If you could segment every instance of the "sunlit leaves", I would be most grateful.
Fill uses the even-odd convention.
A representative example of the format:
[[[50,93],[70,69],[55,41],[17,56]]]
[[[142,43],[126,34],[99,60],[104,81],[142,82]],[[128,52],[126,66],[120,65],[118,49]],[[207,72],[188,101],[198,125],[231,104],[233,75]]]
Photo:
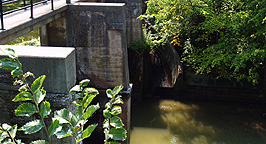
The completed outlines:
[[[44,119],[46,117],[51,113],[50,104],[48,101],[42,101],[41,105],[40,106],[40,114]]]
[[[69,110],[65,109],[61,109],[61,110],[55,112],[54,117],[55,120],[59,120],[59,123],[62,124],[67,123],[71,123],[72,114]]]
[[[122,108],[119,106],[114,106],[111,111],[112,116],[113,115],[117,115],[121,113],[122,113]]]
[[[29,117],[33,114],[38,112],[38,111],[35,105],[31,103],[24,103],[18,106],[18,107],[15,111],[16,116],[25,116]]]
[[[115,116],[113,117],[112,117],[110,121],[110,125],[114,127],[119,128],[123,127],[124,125],[122,121],[119,117]]]
[[[126,140],[127,136],[127,131],[123,128],[111,128],[111,129],[108,136],[112,139],[117,140],[122,140],[122,141]]]
[[[35,91],[34,95],[33,95],[37,104],[38,104],[43,101],[46,95],[46,91],[42,89],[39,89]]]
[[[19,93],[12,101],[16,102],[20,101],[24,101],[33,100],[32,94],[29,92],[24,92],[26,91]]]
[[[42,124],[41,120],[35,120],[30,122],[29,122],[24,125],[19,129],[22,130],[23,130],[25,134],[30,134],[38,132],[43,126],[43,122]]]
[[[18,68],[21,68],[22,66],[20,62],[16,60],[12,59],[4,58],[5,59],[1,59],[0,62],[0,68],[2,68],[8,70],[14,70]]]
[[[91,116],[94,112],[100,108],[99,104],[95,105],[92,105],[87,108],[84,114],[84,119],[88,119],[90,116],[91,118]]]
[[[82,87],[78,85],[77,85],[72,88],[71,89],[69,93],[73,93],[82,91]]]
[[[89,84],[90,80],[89,79],[85,79],[81,81],[80,81],[79,85],[82,87],[85,87]]]
[[[89,125],[84,131],[81,136],[82,139],[81,140],[85,139],[89,137],[90,137],[91,134],[95,129],[98,124],[91,124],[93,125]],[[79,142],[78,140],[77,142]]]
[[[103,116],[107,119],[111,118],[111,114],[109,109],[105,109],[103,112]]]
[[[44,140],[37,140],[30,143],[31,144],[48,144],[50,143]]]
[[[110,89],[106,90],[107,97],[110,99],[109,102],[107,102],[105,106],[107,108],[103,111],[103,115],[105,119],[103,123],[103,125],[105,136],[105,144],[120,144],[115,140],[122,140],[122,141],[126,140],[127,136],[127,132],[123,127],[124,125],[120,117],[116,116],[122,113],[122,107],[116,104],[123,104],[122,96],[117,94],[123,89],[123,86],[117,86],[112,90]]]
[[[46,76],[45,75],[41,75],[43,76],[38,77],[33,83],[31,86],[31,90],[35,93],[35,91],[40,89],[41,88]]]
[[[59,125],[59,120],[53,120],[51,125],[50,126],[48,131],[49,135],[49,136],[53,135],[62,130],[62,126]]]

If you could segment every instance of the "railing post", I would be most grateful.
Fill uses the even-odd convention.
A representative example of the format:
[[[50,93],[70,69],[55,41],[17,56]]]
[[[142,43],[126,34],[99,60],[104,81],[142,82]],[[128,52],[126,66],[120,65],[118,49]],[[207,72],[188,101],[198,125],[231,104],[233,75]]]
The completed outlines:
[[[33,0],[30,1],[31,9],[31,17],[29,18],[33,18]]]
[[[54,5],[53,0],[51,0],[51,10],[54,10]]]
[[[26,0],[23,0],[23,4],[25,8],[26,5]],[[25,9],[26,11],[26,8]]]
[[[69,4],[71,3],[71,0],[66,0],[66,3]]]
[[[2,0],[0,0],[0,7],[1,21],[1,30],[4,30],[4,26],[3,17],[3,7]]]

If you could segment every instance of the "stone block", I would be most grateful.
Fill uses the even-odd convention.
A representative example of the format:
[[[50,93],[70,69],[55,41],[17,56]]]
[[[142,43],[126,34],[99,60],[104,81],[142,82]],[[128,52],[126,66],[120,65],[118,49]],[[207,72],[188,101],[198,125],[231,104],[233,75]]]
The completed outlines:
[[[75,48],[57,47],[42,47],[20,46],[15,46],[1,45],[0,48],[11,48],[15,50],[18,56],[21,63],[22,63],[24,72],[30,71],[34,74],[36,78],[42,75],[46,75],[46,78],[44,82],[44,88],[47,92],[56,93],[68,93],[69,89],[76,83],[76,71],[75,52]],[[6,55],[0,51],[0,58],[2,58]]]

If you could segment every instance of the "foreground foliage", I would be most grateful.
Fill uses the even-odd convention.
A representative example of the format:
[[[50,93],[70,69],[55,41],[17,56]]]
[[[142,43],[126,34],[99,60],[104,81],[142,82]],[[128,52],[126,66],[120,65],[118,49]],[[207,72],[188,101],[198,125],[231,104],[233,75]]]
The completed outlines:
[[[118,115],[122,113],[122,109],[120,105],[119,107],[119,104],[123,104],[122,96],[117,94],[123,89],[123,86],[118,86],[113,89],[114,90],[108,89],[106,92],[108,99],[109,97],[109,102],[107,102],[105,106],[107,108],[103,111],[103,115],[105,119],[103,125],[105,135],[105,139],[104,143],[107,144],[120,144],[120,143],[116,141],[122,140],[120,141],[125,141],[127,137],[127,132],[124,128],[123,129],[124,125],[121,119]]]
[[[48,129],[46,122],[47,120],[52,111],[51,111],[49,102],[45,100],[46,95],[46,91],[43,89],[42,85],[45,79],[45,75],[43,75],[34,80],[31,85],[28,81],[28,77],[35,77],[32,73],[28,72],[24,73],[22,69],[22,65],[19,61],[16,55],[14,50],[9,48],[2,51],[7,54],[10,58],[5,58],[0,60],[0,68],[7,70],[11,70],[11,75],[18,80],[14,81],[14,85],[20,85],[19,91],[20,93],[12,100],[15,102],[22,102],[15,111],[15,116],[23,116],[30,117],[35,114],[39,116],[33,116],[34,120],[28,122],[18,129],[18,128],[17,125],[12,126],[5,124],[0,125],[0,142],[10,144],[18,144],[22,143],[21,140],[16,140],[15,136],[17,131],[18,130],[24,131],[25,134],[33,134],[43,129],[45,130],[48,142],[45,140],[39,140],[31,142],[31,144],[41,144],[52,143],[51,138],[52,135],[56,135],[58,138],[62,138],[72,136],[76,143],[78,143],[84,139],[89,137],[94,130],[98,124],[91,124],[85,130],[84,127],[85,125],[94,112],[100,108],[99,104],[94,105],[90,105],[92,101],[99,93],[96,89],[87,87],[87,86],[90,81],[86,79],[80,82],[79,85],[74,86],[70,91],[70,93],[75,93],[77,100],[73,103],[77,105],[77,111],[73,115],[68,109],[62,109],[54,112],[54,116],[52,120],[52,123]]]
[[[198,74],[206,74],[214,76],[218,78],[223,78],[234,79],[238,81],[247,80],[254,84],[258,84],[259,80],[264,77],[264,73],[266,50],[265,42],[266,36],[266,12],[265,1],[261,0],[176,0],[147,0],[147,12],[139,18],[144,19],[151,23],[153,28],[159,32],[155,34],[148,35],[154,39],[153,46],[169,41],[173,44],[178,46],[183,52],[183,60],[186,66],[192,71]]]

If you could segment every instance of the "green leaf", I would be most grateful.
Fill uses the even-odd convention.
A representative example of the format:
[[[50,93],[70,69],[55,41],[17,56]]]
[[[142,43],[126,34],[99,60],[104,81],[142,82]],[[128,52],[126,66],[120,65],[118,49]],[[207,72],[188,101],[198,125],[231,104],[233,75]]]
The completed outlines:
[[[32,76],[34,79],[34,74],[28,71],[29,72],[26,72],[23,76],[25,79],[29,77],[30,76]]]
[[[71,120],[70,122],[73,127],[76,127],[80,121],[75,115],[72,115]]]
[[[107,89],[106,92],[108,98],[112,98],[113,96],[112,90],[111,89]]]
[[[62,109],[58,111],[56,111],[54,115],[54,119],[59,120],[60,125],[61,124],[68,123],[70,124],[71,123],[72,113],[68,110],[64,108],[65,109]]]
[[[77,110],[74,114],[77,119],[79,120],[83,120],[83,111],[82,107],[79,106],[78,105]]]
[[[121,97],[123,96],[119,95],[112,101],[112,104],[123,104],[123,101]]]
[[[83,109],[86,109],[92,101],[97,95],[86,95],[83,99],[81,104]]]
[[[83,93],[76,93],[75,97],[76,95],[76,98],[82,99],[84,97]]]
[[[41,120],[35,120],[30,122],[29,122],[24,125],[19,129],[22,130],[23,130],[25,134],[30,134],[38,132],[43,126],[43,122],[42,124]]]
[[[6,49],[0,49],[1,50],[7,55],[11,58],[14,59],[18,58],[17,57],[17,55],[15,53],[14,49],[8,48],[4,48]]]
[[[118,94],[123,88],[123,86],[121,84],[120,86],[117,86],[113,89],[112,94],[113,92],[113,96]]]
[[[41,88],[46,76],[45,75],[41,75],[43,76],[38,77],[33,83],[31,86],[31,90],[35,93],[35,91],[40,89]]]
[[[33,114],[38,112],[38,111],[35,105],[31,103],[24,103],[20,105],[19,105],[17,109],[15,111],[15,115],[18,116],[25,116],[29,117]]]
[[[12,74],[13,78],[18,77],[23,74],[23,70],[20,68],[16,68],[16,69],[11,71],[11,76]]]
[[[84,93],[87,95],[98,95],[99,93],[97,89],[93,88],[86,88],[83,90],[83,94]]]
[[[24,101],[33,100],[32,94],[30,92],[26,92],[24,91],[20,93],[11,101],[17,102],[20,101]]]
[[[35,140],[37,141],[33,141],[29,144],[48,144],[50,143],[44,140]]]
[[[112,116],[113,115],[117,115],[122,113],[122,108],[119,106],[114,106],[111,111]]]
[[[2,142],[5,138],[9,137],[7,133],[4,131],[0,130],[0,142]]]
[[[91,116],[94,112],[100,108],[99,103],[96,105],[92,105],[87,108],[84,115],[84,120],[87,120],[90,116],[91,118]]]
[[[56,133],[57,138],[61,139],[62,138],[70,136],[72,136],[73,132],[72,133],[71,127],[70,129],[67,125],[63,125],[62,128],[62,130]]]
[[[40,114],[43,118],[48,116],[49,115],[51,111],[50,107],[50,103],[47,101],[43,101],[40,106]]]
[[[110,121],[110,125],[116,128],[120,128],[124,126],[123,122],[122,121],[119,117],[115,116],[116,117],[112,117]]]
[[[82,140],[87,138],[90,137],[91,134],[97,126],[99,124],[91,124],[93,125],[89,125],[83,132],[81,138],[82,136]]]
[[[1,59],[0,62],[0,68],[2,68],[8,70],[14,70],[18,68],[21,68],[22,66],[20,62],[16,60],[12,59],[4,58],[5,59]]]
[[[118,129],[114,128],[111,128],[111,130],[109,132],[108,138],[109,137],[114,140],[122,140],[122,141],[126,140],[127,136],[127,131],[123,128],[116,128]]]
[[[7,131],[13,127],[5,123],[3,125],[2,123],[1,129],[4,129],[2,130]]]
[[[103,128],[110,128],[109,119],[105,119],[103,123]]]
[[[78,85],[77,85],[72,88],[71,89],[69,92],[71,95],[71,93],[80,92],[82,91],[82,87]]]
[[[109,139],[108,134],[109,134],[109,130],[108,129],[104,129],[105,139],[106,140],[108,140]]]
[[[85,87],[89,84],[90,80],[89,79],[85,79],[81,81],[80,81],[79,85],[82,87]]]
[[[38,104],[43,101],[46,95],[46,91],[42,89],[39,89],[35,91],[33,97],[34,95],[35,100],[37,103]]]
[[[59,120],[54,120],[49,128],[48,133],[49,131],[49,136],[51,136],[62,130],[62,126],[59,125]]]
[[[121,144],[121,143],[114,141],[110,141],[110,142],[105,143],[107,144]]]
[[[22,85],[19,89],[18,91],[22,92],[26,91],[24,92],[28,91],[27,85]]]
[[[17,129],[17,125],[15,125],[11,127],[8,131],[9,132],[11,137],[14,139],[16,136]]]
[[[111,114],[109,110],[108,109],[104,109],[106,110],[103,110],[103,116],[107,119],[111,118]]]

